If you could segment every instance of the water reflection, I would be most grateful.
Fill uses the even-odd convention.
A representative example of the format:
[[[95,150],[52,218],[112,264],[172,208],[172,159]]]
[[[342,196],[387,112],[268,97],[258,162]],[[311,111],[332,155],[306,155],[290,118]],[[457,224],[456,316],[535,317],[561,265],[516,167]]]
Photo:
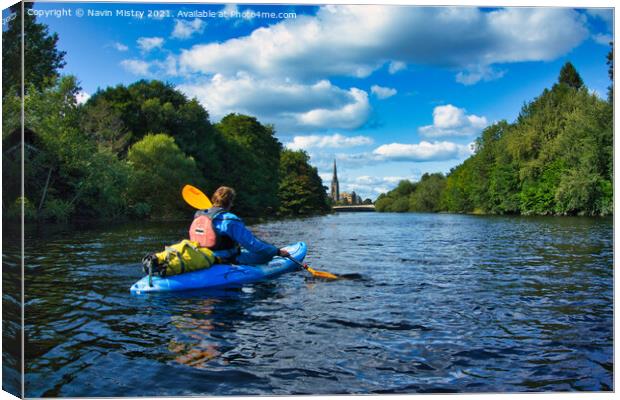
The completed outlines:
[[[206,299],[197,301],[197,311],[201,316],[197,318],[190,313],[185,313],[181,315],[171,317],[171,322],[183,335],[172,339],[168,346],[168,350],[172,353],[176,354],[175,361],[181,364],[196,368],[206,368],[206,364],[212,359],[220,355],[216,341],[209,341],[210,337],[209,332],[214,329],[213,321],[208,318],[212,314],[213,309],[220,300],[218,299]]]
[[[613,249],[611,220],[582,218],[504,218],[422,214],[402,215],[370,214],[336,215],[300,220],[278,221],[252,227],[268,240],[281,245],[303,239],[310,243],[308,260],[313,267],[352,278],[329,282],[314,279],[301,271],[232,291],[206,291],[130,297],[129,286],[141,277],[140,258],[145,254],[185,235],[186,224],[131,224],[102,228],[28,233],[26,269],[26,396],[108,396],[387,393],[613,390]]]

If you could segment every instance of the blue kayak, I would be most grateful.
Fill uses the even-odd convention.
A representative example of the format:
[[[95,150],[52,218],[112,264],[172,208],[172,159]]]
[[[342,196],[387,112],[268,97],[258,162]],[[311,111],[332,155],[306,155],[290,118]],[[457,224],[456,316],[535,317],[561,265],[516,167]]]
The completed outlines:
[[[260,265],[247,265],[215,264],[209,268],[164,278],[157,276],[152,276],[152,286],[149,286],[149,279],[147,275],[131,286],[130,291],[134,294],[139,294],[153,292],[164,292],[211,288],[231,288],[240,287],[245,284],[267,279],[277,276],[281,274],[299,269],[299,266],[287,258],[276,257],[268,263]],[[300,263],[306,257],[307,247],[303,241],[284,248]]]

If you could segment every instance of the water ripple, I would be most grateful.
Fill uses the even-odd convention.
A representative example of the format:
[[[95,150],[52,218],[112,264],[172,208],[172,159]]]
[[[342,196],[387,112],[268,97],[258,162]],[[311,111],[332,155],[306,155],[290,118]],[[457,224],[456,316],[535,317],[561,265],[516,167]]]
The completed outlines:
[[[128,287],[143,275],[138,262],[144,254],[179,239],[187,231],[184,223],[147,223],[27,233],[26,286],[26,380],[28,397],[55,396],[69,397],[126,396],[347,394],[565,391],[613,391],[613,231],[611,219],[569,218],[523,218],[419,214],[344,214],[272,222],[252,227],[268,240],[280,245],[305,239],[309,244],[308,260],[315,268],[346,275],[350,278],[332,282],[314,280],[302,271],[236,290],[204,291],[137,297],[129,295]],[[4,237],[3,282],[19,282],[18,248]],[[18,295],[5,291],[2,299],[7,310],[19,311]],[[7,352],[5,376],[12,377],[10,367],[20,361]],[[6,324],[4,340],[8,332],[17,335],[20,327]]]

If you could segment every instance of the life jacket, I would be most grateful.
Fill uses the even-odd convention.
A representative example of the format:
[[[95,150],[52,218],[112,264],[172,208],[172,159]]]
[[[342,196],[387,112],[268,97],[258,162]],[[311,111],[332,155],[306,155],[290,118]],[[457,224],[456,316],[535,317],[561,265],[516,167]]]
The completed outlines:
[[[235,241],[226,235],[219,235],[213,225],[213,220],[220,214],[226,211],[219,207],[213,207],[208,210],[200,210],[195,213],[194,219],[190,227],[189,232],[190,240],[198,243],[200,247],[207,247],[212,250],[225,250],[233,248],[236,246]]]

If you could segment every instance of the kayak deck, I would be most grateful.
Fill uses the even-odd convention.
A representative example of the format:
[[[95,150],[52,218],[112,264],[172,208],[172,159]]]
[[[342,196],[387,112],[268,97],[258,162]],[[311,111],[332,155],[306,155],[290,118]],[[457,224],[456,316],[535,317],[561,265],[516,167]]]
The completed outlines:
[[[240,287],[245,284],[271,278],[287,272],[293,271],[299,268],[293,261],[282,257],[274,257],[269,263],[260,265],[215,264],[209,268],[164,278],[157,276],[152,276],[152,286],[150,286],[148,275],[142,278],[131,286],[130,290],[132,294],[138,294],[154,292],[163,292],[189,290],[209,288]],[[294,259],[301,262],[305,257],[308,248],[304,242],[300,242],[284,247]]]

